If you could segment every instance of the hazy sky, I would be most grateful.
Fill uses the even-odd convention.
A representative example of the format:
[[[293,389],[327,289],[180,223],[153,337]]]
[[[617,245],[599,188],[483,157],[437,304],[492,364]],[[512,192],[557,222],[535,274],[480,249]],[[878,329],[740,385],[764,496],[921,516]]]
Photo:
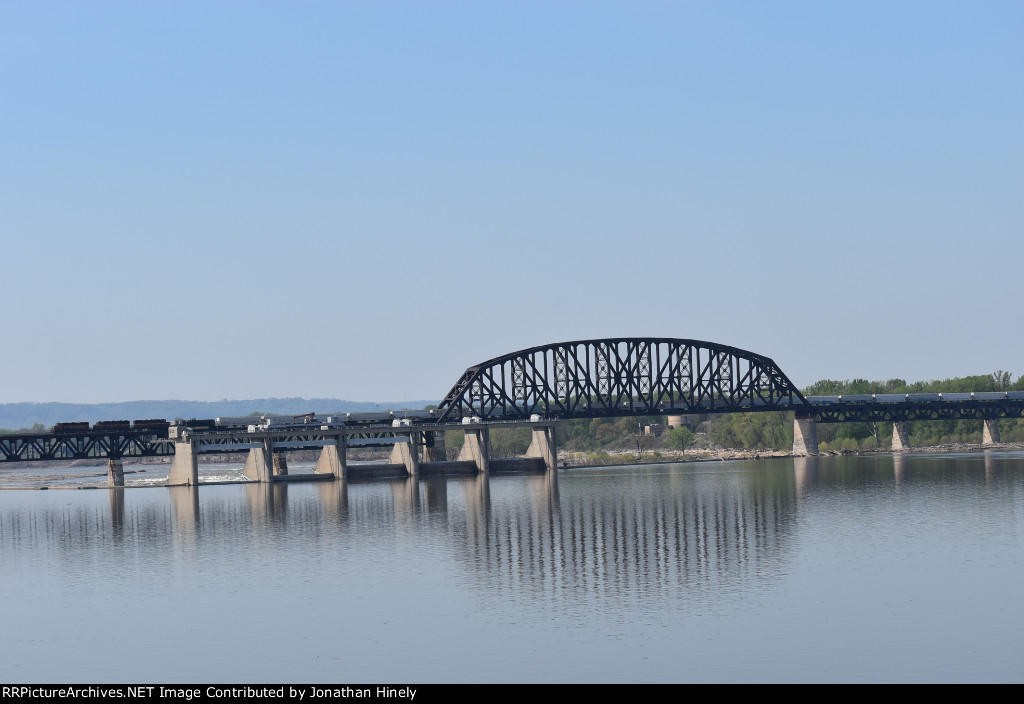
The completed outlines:
[[[467,366],[520,348],[574,339],[658,335],[715,341],[771,356],[800,387],[822,378],[929,379],[1004,369],[1024,375],[1021,256],[1024,251],[1024,2],[762,2],[252,2],[61,2],[0,1],[0,298],[3,310],[0,402],[243,398],[298,395],[368,400],[440,399]]]

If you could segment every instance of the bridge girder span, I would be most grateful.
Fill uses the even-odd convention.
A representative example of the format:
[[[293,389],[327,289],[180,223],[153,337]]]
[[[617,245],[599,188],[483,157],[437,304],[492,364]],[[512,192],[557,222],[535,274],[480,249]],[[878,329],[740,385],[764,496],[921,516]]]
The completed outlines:
[[[585,418],[634,415],[716,413],[744,410],[783,410],[807,404],[800,392],[770,358],[744,350],[715,343],[675,338],[613,338],[556,343],[521,350],[469,367],[444,398],[438,410],[439,423],[473,415],[485,419],[525,419],[536,413],[546,418]]]

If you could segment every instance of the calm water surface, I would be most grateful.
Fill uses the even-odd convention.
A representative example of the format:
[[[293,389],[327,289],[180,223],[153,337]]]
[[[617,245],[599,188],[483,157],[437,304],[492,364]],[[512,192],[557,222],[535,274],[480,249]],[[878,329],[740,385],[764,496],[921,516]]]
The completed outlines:
[[[0,491],[0,585],[6,604],[0,640],[0,669],[10,682],[1024,682],[1024,607],[1018,593],[1024,574],[1024,453],[809,458],[565,470],[551,476],[505,476],[344,484],[236,485],[116,490]]]

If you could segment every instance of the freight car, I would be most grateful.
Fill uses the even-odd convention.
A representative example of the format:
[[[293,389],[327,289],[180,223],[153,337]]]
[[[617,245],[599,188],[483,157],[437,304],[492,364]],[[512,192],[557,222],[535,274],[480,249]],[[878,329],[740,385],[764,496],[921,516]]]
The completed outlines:
[[[88,422],[58,422],[51,428],[51,432],[55,434],[76,433],[82,433],[90,431],[90,426]]]
[[[171,424],[165,419],[145,419],[143,420],[135,420],[133,423],[133,429],[138,431],[149,432],[166,432]]]
[[[110,421],[98,421],[93,426],[93,430],[98,431],[106,431],[129,430],[131,429],[131,422],[128,420],[114,420]]]

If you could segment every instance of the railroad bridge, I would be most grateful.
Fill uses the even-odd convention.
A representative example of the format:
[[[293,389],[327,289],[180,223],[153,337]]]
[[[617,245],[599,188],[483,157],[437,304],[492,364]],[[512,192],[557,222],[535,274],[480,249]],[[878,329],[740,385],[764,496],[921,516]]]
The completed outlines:
[[[284,453],[290,450],[320,450],[314,476],[325,478],[349,477],[347,448],[362,445],[392,446],[391,461],[376,472],[400,471],[406,475],[522,469],[553,470],[556,464],[555,426],[560,419],[791,411],[794,415],[794,455],[817,454],[816,424],[858,421],[893,423],[893,450],[907,449],[906,421],[970,418],[983,421],[983,444],[998,443],[998,418],[1024,418],[1024,392],[804,397],[772,358],[717,343],[675,338],[614,338],[557,343],[524,349],[466,368],[436,410],[391,417],[306,418],[288,425],[246,424],[252,419],[229,419],[229,423],[194,421],[158,427],[159,421],[128,423],[58,424],[51,432],[0,436],[0,462],[108,458],[112,485],[124,484],[119,468],[124,457],[172,456],[169,484],[198,484],[197,457],[205,453],[246,453],[245,476],[256,481],[288,481]],[[525,459],[492,461],[489,436],[492,427],[530,427],[532,440]],[[465,431],[465,442],[456,461],[445,460],[444,432],[455,429]]]

